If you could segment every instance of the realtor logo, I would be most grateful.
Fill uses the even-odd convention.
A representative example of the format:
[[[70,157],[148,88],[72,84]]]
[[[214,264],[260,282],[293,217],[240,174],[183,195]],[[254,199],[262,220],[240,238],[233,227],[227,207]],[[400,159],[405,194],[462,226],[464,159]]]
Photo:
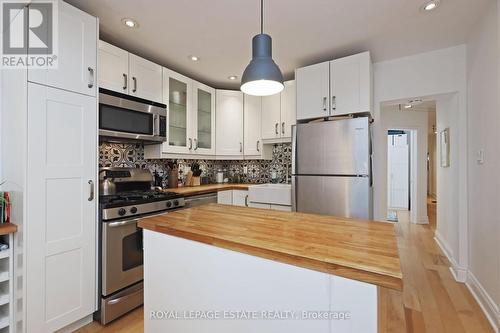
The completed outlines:
[[[12,1],[3,0],[1,17],[2,21],[2,60],[1,64],[3,68],[24,68],[28,67],[45,68],[55,68],[57,64],[57,57],[55,53],[57,38],[56,30],[57,22],[57,0],[33,1],[34,2],[18,1]]]

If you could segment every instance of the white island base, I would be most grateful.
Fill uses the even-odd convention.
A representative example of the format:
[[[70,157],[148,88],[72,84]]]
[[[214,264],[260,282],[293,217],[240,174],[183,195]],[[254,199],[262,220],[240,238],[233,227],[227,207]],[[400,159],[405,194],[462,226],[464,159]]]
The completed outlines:
[[[377,286],[266,259],[144,229],[144,324],[146,333],[302,333],[306,332],[321,333],[377,333]]]

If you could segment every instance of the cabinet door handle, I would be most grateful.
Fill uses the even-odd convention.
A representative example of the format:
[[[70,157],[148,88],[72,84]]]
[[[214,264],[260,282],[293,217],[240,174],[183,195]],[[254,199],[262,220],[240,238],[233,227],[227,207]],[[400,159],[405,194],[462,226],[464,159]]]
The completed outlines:
[[[260,140],[258,140],[257,142],[256,149],[257,147],[257,152],[260,152]]]
[[[323,110],[326,111],[327,111],[327,104],[326,106],[327,102],[327,97],[323,97]]]
[[[94,184],[92,180],[90,180],[88,181],[89,187],[89,194],[88,201],[93,201],[94,197]]]
[[[193,146],[192,140],[193,139],[189,138],[189,150],[192,150]]]
[[[198,148],[198,141],[196,138],[192,140],[194,140],[194,150],[196,151]]]
[[[135,77],[131,78],[133,79],[133,92],[135,93],[137,90],[137,78]]]
[[[88,67],[89,75],[89,79],[88,88],[93,88],[94,84],[94,69],[92,67]]]
[[[335,112],[336,108],[336,96],[332,96],[332,110],[334,110]]]
[[[285,122],[282,122],[282,133],[284,136],[285,132]]]
[[[278,135],[279,134],[278,129],[279,124],[277,122],[275,125],[275,134]]]
[[[127,89],[128,81],[128,79],[127,74],[123,73],[123,77],[124,81],[123,82],[123,87],[121,87],[125,90]]]
[[[245,206],[248,207],[248,195],[246,195],[245,198]]]
[[[243,146],[241,142],[239,143],[240,147],[240,154],[243,150]]]

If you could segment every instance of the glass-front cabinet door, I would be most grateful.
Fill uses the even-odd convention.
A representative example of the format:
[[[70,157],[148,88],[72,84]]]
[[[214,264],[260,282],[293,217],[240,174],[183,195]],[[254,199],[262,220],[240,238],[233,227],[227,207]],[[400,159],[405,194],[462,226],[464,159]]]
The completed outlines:
[[[192,134],[191,136],[192,128],[191,110],[192,92],[192,80],[173,71],[163,68],[163,93],[164,103],[168,105],[167,130],[167,141],[164,145],[163,151],[167,153],[193,153],[194,144]]]
[[[215,89],[212,88],[197,82],[193,82],[193,102],[194,106],[193,109],[194,113],[193,126],[193,149],[194,153],[202,155],[215,155]]]

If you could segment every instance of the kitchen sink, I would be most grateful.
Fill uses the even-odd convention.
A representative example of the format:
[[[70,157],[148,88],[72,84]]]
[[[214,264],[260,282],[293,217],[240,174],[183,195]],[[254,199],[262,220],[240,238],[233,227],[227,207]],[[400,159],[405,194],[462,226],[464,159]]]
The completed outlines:
[[[253,185],[249,187],[249,191],[248,196],[249,202],[261,203],[270,204],[291,206],[291,184],[262,184],[260,185]]]

